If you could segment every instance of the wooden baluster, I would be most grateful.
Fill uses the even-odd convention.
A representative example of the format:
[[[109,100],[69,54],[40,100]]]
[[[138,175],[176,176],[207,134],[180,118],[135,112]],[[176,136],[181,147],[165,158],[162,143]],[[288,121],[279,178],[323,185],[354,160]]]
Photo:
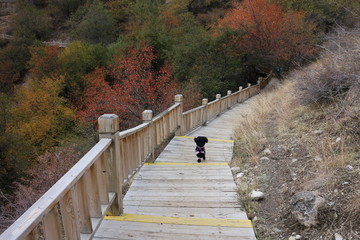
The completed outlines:
[[[152,125],[153,111],[151,110],[144,110],[142,114],[142,117],[143,123],[147,123],[149,124],[145,133],[144,146],[145,144],[146,151],[146,155],[153,153],[152,142],[151,134],[152,132]]]
[[[129,135],[127,138],[129,139],[128,146],[128,154],[127,156],[129,160],[129,166],[130,166],[129,170],[129,174],[131,175],[133,174],[134,166],[134,160],[135,156],[134,149],[134,139],[133,135]]]
[[[74,199],[76,199],[78,207],[79,217],[80,233],[87,234],[91,234],[93,230],[92,228],[91,219],[88,207],[88,201],[86,191],[86,187],[84,181],[84,177],[81,177],[77,183],[75,185],[75,195]]]
[[[222,111],[221,102],[221,94],[216,94],[216,100],[218,100],[219,104],[218,102],[219,107],[218,105],[218,111],[217,116],[220,116]]]
[[[94,164],[98,186],[100,202],[101,204],[105,205],[109,203],[109,194],[108,196],[109,188],[109,184],[107,181],[106,174],[107,172],[105,162],[105,157],[103,153],[99,158]]]
[[[126,154],[127,153],[126,148],[126,138],[122,138],[121,140],[120,138],[120,149],[121,159],[123,160],[122,165],[122,175],[124,179],[122,180],[126,180],[128,177],[128,164]]]
[[[177,118],[178,116],[178,120],[179,130],[175,132],[177,136],[182,135],[186,131],[189,129],[185,129],[183,125],[183,95],[179,94],[175,95],[175,103],[180,103],[179,110]]]
[[[121,158],[120,149],[119,124],[119,119],[117,115],[113,114],[105,114],[100,116],[98,120],[99,128],[99,135],[100,139],[105,138],[112,138],[112,143],[109,147],[111,150],[111,156],[106,160],[106,164],[108,164],[113,167],[106,167],[110,172],[107,173],[112,177],[109,180],[109,190],[117,194],[114,200],[110,210],[113,215],[119,215],[123,212],[122,189],[123,178],[122,171],[122,165],[123,163]]]
[[[40,224],[36,226],[35,227],[28,235],[23,238],[23,240],[37,240],[42,239],[40,232],[43,231],[39,228],[42,228],[41,224]]]
[[[78,240],[80,239],[79,218],[79,209],[77,200],[75,199],[76,197],[74,187],[72,187],[59,202],[61,214],[62,219],[64,228],[65,235],[65,239],[68,240]]]
[[[42,221],[44,232],[44,236],[46,240],[61,240],[64,238],[64,234],[62,231],[61,218],[58,212],[57,208],[57,204],[50,212],[45,215],[43,221]]]
[[[207,98],[203,98],[202,101],[202,105],[204,106],[203,111],[202,125],[205,126],[207,125],[208,115],[208,100]]]
[[[92,218],[101,218],[102,216],[99,193],[97,177],[95,166],[93,166],[85,172],[84,176],[84,180],[86,192],[86,197],[88,200],[88,206],[91,219]]]
[[[137,142],[138,159],[137,160],[137,168],[140,168],[142,161],[143,153],[142,155],[143,150],[143,146],[144,147],[142,143],[143,139],[143,136],[142,131],[141,131],[136,134]]]

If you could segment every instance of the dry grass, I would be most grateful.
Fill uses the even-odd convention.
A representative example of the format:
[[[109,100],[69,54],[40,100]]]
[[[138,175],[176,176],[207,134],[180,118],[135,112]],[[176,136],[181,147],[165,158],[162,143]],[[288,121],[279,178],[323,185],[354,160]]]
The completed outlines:
[[[268,120],[272,113],[279,113],[283,112],[285,108],[284,106],[290,105],[293,100],[293,96],[292,90],[294,83],[292,82],[288,82],[276,89],[276,94],[274,94],[273,90],[265,91],[260,94],[249,103],[251,111],[245,114],[241,117],[238,125],[235,131],[236,141],[237,147],[238,145],[236,154],[240,156],[237,160],[249,162],[257,163],[257,157],[260,151],[264,149],[266,139],[263,128],[264,123]]]
[[[345,239],[360,239],[360,151],[360,33],[343,32],[343,37],[336,39],[331,39],[330,43],[325,46],[326,52],[319,61],[303,69],[293,72],[283,84],[279,87],[260,94],[250,101],[252,111],[242,117],[236,130],[236,155],[233,164],[241,167],[245,174],[239,183],[239,192],[243,197],[243,202],[250,215],[256,215],[260,220],[255,223],[258,234],[258,239],[288,239],[292,232],[300,233],[306,239],[334,239],[334,233],[340,233]],[[326,206],[319,213],[319,225],[313,228],[305,229],[296,222],[289,212],[289,200],[294,193],[305,191],[316,191],[326,199]],[[248,193],[253,189],[259,189],[265,192],[267,198],[262,202],[252,202],[248,197]],[[268,155],[269,160],[261,160],[264,148],[269,148],[272,153]],[[275,228],[282,231],[274,232]]]

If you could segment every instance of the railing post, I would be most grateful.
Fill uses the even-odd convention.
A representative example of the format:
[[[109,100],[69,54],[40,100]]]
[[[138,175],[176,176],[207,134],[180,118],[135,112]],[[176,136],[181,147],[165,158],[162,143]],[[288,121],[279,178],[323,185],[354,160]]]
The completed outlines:
[[[241,85],[239,88],[239,92],[237,100],[238,103],[242,102],[241,95],[243,94],[241,92],[243,88]]]
[[[116,193],[115,199],[111,207],[110,212],[114,215],[118,215],[122,214],[123,210],[123,206],[122,185],[123,181],[122,170],[122,166],[120,154],[120,147],[119,124],[119,117],[114,114],[104,114],[98,118],[99,132],[99,139],[108,138],[112,139],[112,143],[109,147],[109,151],[107,151],[105,156],[106,160],[107,170],[109,178],[109,191]]]
[[[151,110],[144,110],[142,113],[142,117],[143,123],[149,123],[148,132],[148,134],[146,138],[146,144],[143,145],[147,146],[147,147],[150,154],[150,162],[153,162],[154,160],[154,152],[155,146],[154,141],[156,141],[152,139],[152,136],[154,136],[154,131],[151,121],[153,117],[153,111]]]
[[[142,114],[142,117],[143,123],[147,123],[151,121],[153,117],[153,111],[151,110],[144,110]]]
[[[231,95],[232,91],[230,90],[228,90],[227,93],[228,98],[227,99],[227,109],[230,109],[231,107]]]
[[[178,128],[175,133],[175,135],[179,136],[183,134],[186,130],[184,129],[183,120],[183,95],[179,94],[178,94],[176,95],[175,96],[175,103],[180,103],[178,114]]]
[[[219,101],[218,106],[218,112],[217,116],[220,116],[221,114],[222,108],[221,104],[222,106],[221,99],[221,94],[216,94],[216,100]]]
[[[203,110],[204,108],[203,113],[203,126],[206,126],[207,124],[207,117],[208,119],[207,114],[208,116],[207,110],[208,100],[207,98],[203,98],[202,101],[202,105],[204,106]]]
[[[258,86],[258,91],[259,93],[262,88],[262,84],[263,86],[264,80],[267,78],[259,77],[257,82]]]

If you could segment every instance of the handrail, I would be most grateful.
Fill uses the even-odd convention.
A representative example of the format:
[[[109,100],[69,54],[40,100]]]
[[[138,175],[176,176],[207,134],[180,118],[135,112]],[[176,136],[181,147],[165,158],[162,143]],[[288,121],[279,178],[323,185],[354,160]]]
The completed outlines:
[[[143,123],[133,128],[122,131],[119,134],[120,138],[124,138],[128,136],[136,133],[144,129],[144,128],[148,127],[149,123]]]
[[[133,128],[119,132],[119,117],[113,114],[105,114],[98,118],[100,141],[53,186],[0,236],[0,240],[27,239],[38,239],[40,235],[45,239],[91,239],[95,233],[107,211],[117,215],[122,214],[122,185],[129,181],[144,162],[154,157],[156,149],[174,135],[181,135],[197,127],[204,125],[210,120],[220,115],[228,109],[254,95],[260,91],[260,83],[253,86],[248,85],[245,89],[239,88],[239,91],[232,93],[228,91],[227,95],[223,97],[218,93],[215,100],[208,103],[208,99],[203,99],[202,105],[183,113],[183,95],[175,95],[175,104],[153,118],[151,110],[143,111],[143,123]]]
[[[95,217],[86,210],[80,210],[77,199],[74,199],[74,195],[78,197],[84,194],[84,190],[90,184],[85,182],[84,178],[89,180],[93,177],[101,175],[101,165],[94,166],[95,162],[100,159],[111,144],[111,140],[107,139],[102,139],[85,155],[57,182],[36,202],[1,235],[0,236],[0,240],[22,239],[27,238],[32,239],[36,234],[36,226],[42,223],[44,228],[49,225],[60,229],[63,226],[66,232],[72,226],[74,226],[74,222],[71,222],[71,218],[67,218],[66,216],[69,212],[63,211],[66,208],[72,208],[72,214],[81,211],[87,215],[88,215],[88,220],[83,217],[83,221],[89,222],[91,221],[90,217]],[[61,235],[60,230],[56,233],[47,233],[46,229],[44,229],[44,234],[49,236],[45,239],[55,239]],[[61,209],[62,223],[55,219],[59,217],[59,209]],[[100,187],[94,184],[94,188]],[[82,196],[81,198],[86,198],[86,196]],[[95,216],[97,217],[101,219],[101,216]],[[72,198],[71,202],[67,201]]]

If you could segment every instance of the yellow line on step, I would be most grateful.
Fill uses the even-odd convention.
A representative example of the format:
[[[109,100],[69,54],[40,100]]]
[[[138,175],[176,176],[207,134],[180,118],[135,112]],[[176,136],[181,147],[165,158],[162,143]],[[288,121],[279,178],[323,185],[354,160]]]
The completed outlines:
[[[226,142],[232,143],[235,141],[233,140],[218,139],[208,138],[209,141],[213,141]],[[187,138],[192,139],[195,137],[187,136],[175,136],[175,138]]]
[[[105,216],[104,220],[119,221],[124,221],[137,222],[150,223],[169,224],[184,225],[207,226],[219,226],[226,227],[247,228],[252,228],[252,222],[249,220],[225,219],[219,219],[197,218],[192,218],[170,217],[157,216],[143,215],[129,214],[125,214],[121,216]]]
[[[183,166],[190,165],[207,166],[227,166],[228,164],[229,163],[221,162],[205,163],[184,163],[178,162],[180,163],[170,162],[160,162],[156,163],[157,162],[153,163],[144,163],[144,165],[179,165]]]

